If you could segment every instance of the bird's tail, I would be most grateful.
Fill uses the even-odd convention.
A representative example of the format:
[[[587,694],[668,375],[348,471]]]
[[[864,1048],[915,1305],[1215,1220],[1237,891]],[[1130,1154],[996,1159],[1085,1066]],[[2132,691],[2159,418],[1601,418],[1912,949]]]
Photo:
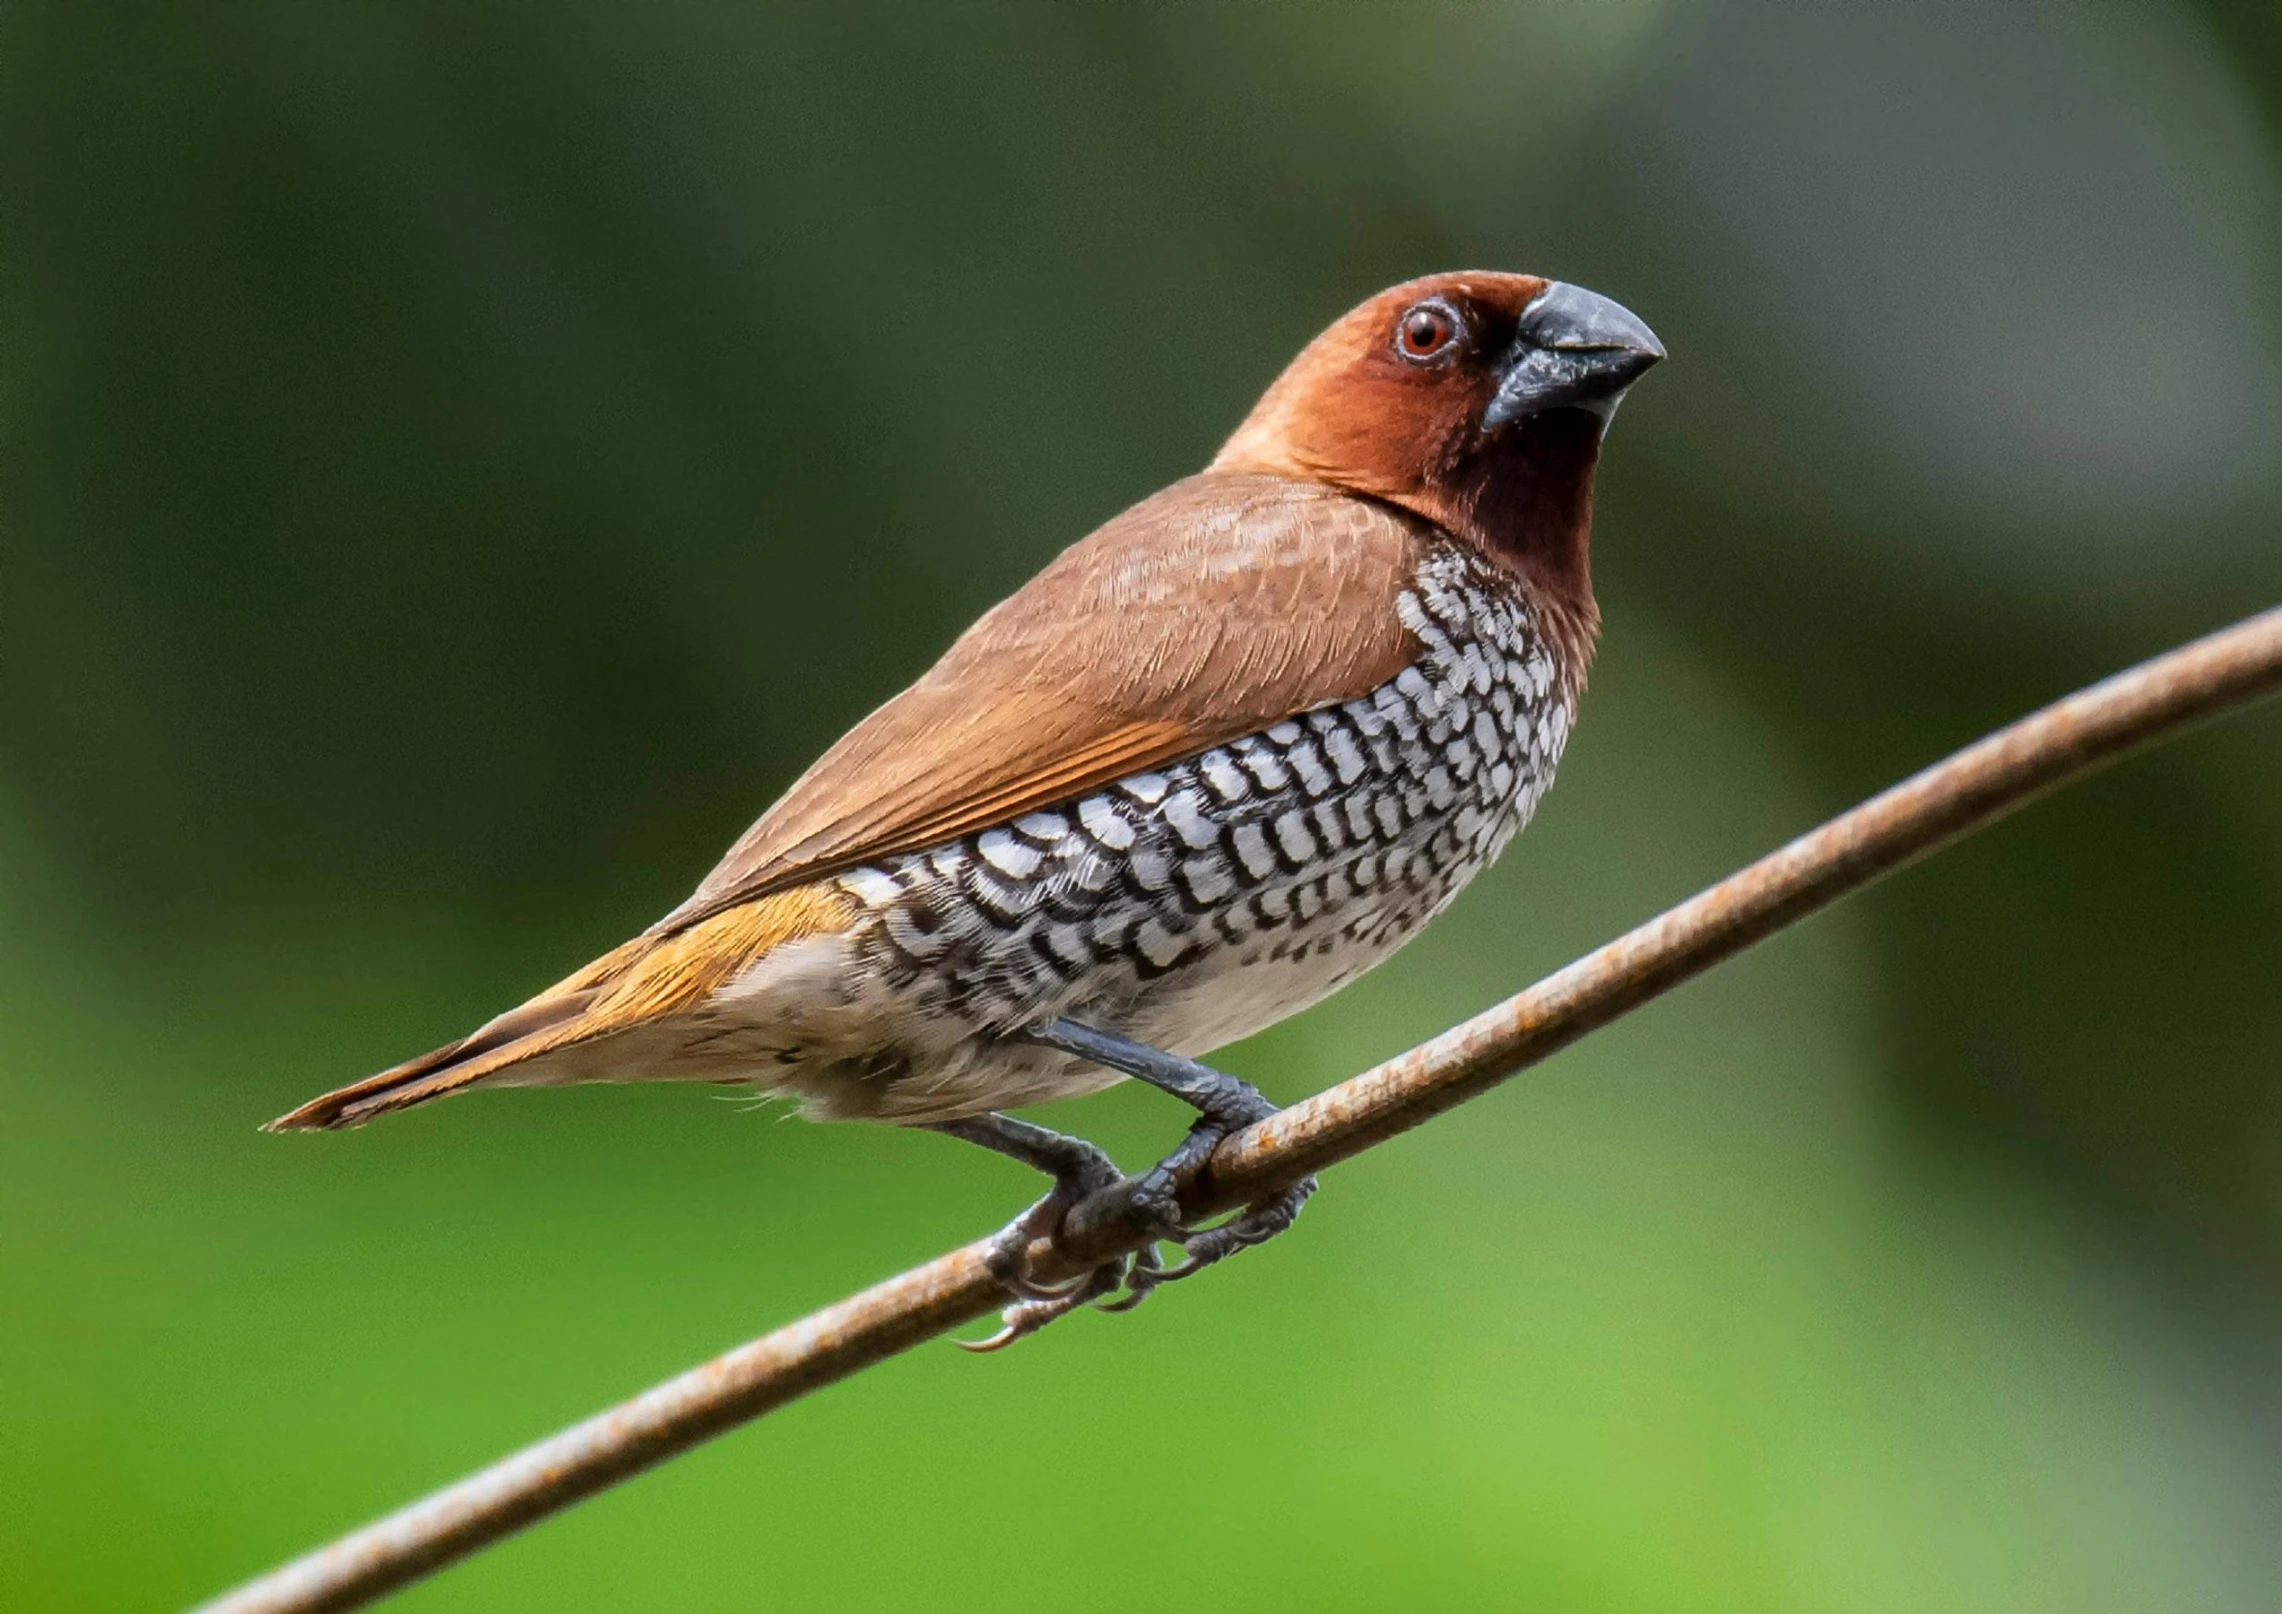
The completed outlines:
[[[594,1073],[615,1062],[578,1058],[575,1069],[552,1074],[549,1067],[568,1067],[572,1050],[604,1052],[593,1044],[659,1023],[702,1002],[762,955],[792,940],[844,930],[855,916],[855,904],[834,886],[806,884],[713,915],[683,931],[637,937],[568,978],[455,1042],[310,1101],[266,1124],[264,1131],[322,1130],[358,1126],[378,1115],[460,1091],[488,1080],[500,1085],[611,1079]]]

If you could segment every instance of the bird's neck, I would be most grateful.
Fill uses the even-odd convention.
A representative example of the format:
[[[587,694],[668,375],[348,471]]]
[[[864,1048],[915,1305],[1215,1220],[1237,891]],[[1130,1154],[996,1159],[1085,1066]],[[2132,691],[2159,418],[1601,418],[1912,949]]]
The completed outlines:
[[[1600,421],[1582,411],[1560,410],[1525,421],[1488,451],[1468,455],[1449,467],[1438,481],[1434,509],[1420,511],[1517,578],[1575,686],[1580,687],[1599,634],[1600,617],[1590,578],[1590,542],[1594,477],[1600,446]]]
[[[1484,557],[1511,578],[1561,660],[1564,683],[1572,692],[1581,689],[1601,625],[1589,568],[1592,498],[1602,421],[1581,410],[1556,410],[1522,422],[1484,446],[1474,446],[1469,435],[1422,477],[1415,466],[1384,467],[1362,448],[1383,441],[1383,434],[1310,447],[1274,420],[1262,426],[1270,405],[1265,401],[1208,468],[1215,473],[1270,475],[1333,486],[1384,501],[1425,519]]]

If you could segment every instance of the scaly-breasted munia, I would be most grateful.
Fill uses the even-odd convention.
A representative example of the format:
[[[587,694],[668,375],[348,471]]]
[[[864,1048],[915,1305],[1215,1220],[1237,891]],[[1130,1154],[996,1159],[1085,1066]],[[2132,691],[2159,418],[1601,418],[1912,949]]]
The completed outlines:
[[[641,935],[460,1041],[301,1106],[273,1129],[335,1128],[470,1087],[664,1079],[737,1082],[798,1099],[807,1115],[926,1126],[976,1141],[1054,1174],[1057,1188],[1000,1237],[993,1267],[1017,1294],[1002,1341],[1126,1284],[1128,1305],[1166,1277],[1152,1250],[1060,1290],[1031,1283],[1022,1252],[1077,1196],[1117,1176],[1100,1150],[997,1112],[1142,1076],[1194,1103],[1205,1119],[1144,1185],[1151,1230],[1185,1247],[1190,1270],[1288,1226],[1312,1181],[1203,1232],[1178,1226],[1170,1185],[1226,1130],[1272,1111],[1254,1090],[1189,1058],[1258,1031],[1333,993],[1413,937],[1521,828],[1554,775],[1599,628],[1587,567],[1592,485],[1604,426],[1628,385],[1663,355],[1650,330],[1617,304],[1568,284],[1503,273],[1452,273],[1393,287],[1338,320],[1288,366],[1208,468],[1116,516],[971,627],[921,679],[865,719],[794,783],[682,905]]]

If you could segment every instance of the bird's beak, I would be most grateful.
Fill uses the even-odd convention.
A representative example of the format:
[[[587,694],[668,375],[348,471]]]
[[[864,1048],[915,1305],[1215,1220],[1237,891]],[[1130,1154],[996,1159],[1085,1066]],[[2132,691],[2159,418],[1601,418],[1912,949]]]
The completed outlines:
[[[1553,409],[1578,408],[1596,415],[1605,426],[1628,387],[1666,354],[1649,327],[1617,302],[1573,285],[1554,281],[1522,311],[1515,343],[1503,363],[1497,390],[1483,416],[1482,430],[1493,433],[1515,422]]]

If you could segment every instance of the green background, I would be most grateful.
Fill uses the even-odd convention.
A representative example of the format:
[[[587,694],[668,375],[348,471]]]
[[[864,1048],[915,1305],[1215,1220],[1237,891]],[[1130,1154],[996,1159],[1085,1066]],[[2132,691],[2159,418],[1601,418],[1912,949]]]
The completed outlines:
[[[1597,561],[1608,639],[1563,777],[1531,832],[1424,941],[1340,999],[1225,1057],[1284,1099],[1316,1089],[1494,999],[1990,725],[2282,593],[2282,16],[2269,5],[1003,9],[564,4],[0,8],[0,1608],[154,1610],[189,1602],[747,1336],[993,1226],[1033,1190],[1021,1170],[932,1136],[791,1124],[699,1088],[483,1094],[340,1137],[257,1136],[289,1104],[457,1033],[662,913],[802,764],[1066,541],[1204,460],[1283,360],[1345,306],[1411,273],[1481,264],[1573,278],[1639,310],[1674,354],[1624,409],[1604,464]],[[1640,1013],[1506,1090],[1333,1173],[1297,1235],[1122,1319],[1083,1318],[993,1360],[927,1347],[599,1499],[403,1596],[405,1610],[760,1608],[1743,1611],[2272,1610],[2282,1569],[2282,710],[2266,708],[2053,800]],[[1182,1126],[1163,1098],[1124,1090],[1050,1112],[1138,1163]]]

